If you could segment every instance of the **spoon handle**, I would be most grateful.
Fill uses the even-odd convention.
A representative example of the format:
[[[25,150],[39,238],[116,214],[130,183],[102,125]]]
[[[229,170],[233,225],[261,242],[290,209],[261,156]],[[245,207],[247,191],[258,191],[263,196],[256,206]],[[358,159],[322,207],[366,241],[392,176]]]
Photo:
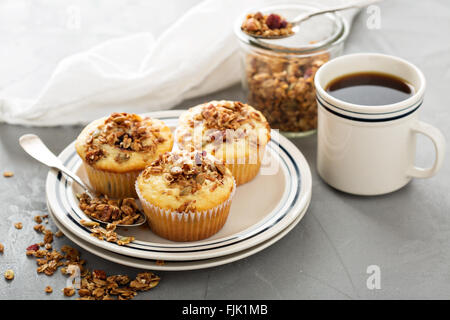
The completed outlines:
[[[92,194],[94,193],[77,175],[68,169],[62,164],[61,160],[54,155],[47,147],[37,135],[31,134],[26,134],[20,137],[19,142],[21,146],[30,156],[49,167],[59,170],[68,176],[83,188],[87,191]]]
[[[293,25],[297,25],[303,21],[317,15],[339,11],[355,8],[359,8],[367,6],[371,4],[376,3],[381,1],[383,0],[361,0],[363,1],[358,1],[350,3],[351,4],[342,5],[317,11],[307,14],[303,14],[297,17],[291,21],[292,26]]]

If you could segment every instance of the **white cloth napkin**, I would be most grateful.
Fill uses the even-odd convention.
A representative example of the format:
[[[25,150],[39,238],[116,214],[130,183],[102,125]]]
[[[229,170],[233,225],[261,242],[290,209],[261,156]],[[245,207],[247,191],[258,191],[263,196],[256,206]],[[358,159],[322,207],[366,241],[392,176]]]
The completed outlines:
[[[238,54],[238,43],[233,31],[233,25],[237,17],[248,9],[265,5],[274,1],[254,0],[205,0],[188,11],[174,24],[157,38],[147,32],[108,41],[87,51],[67,57],[60,62],[36,100],[28,100],[17,97],[9,97],[0,92],[0,122],[40,126],[66,125],[84,123],[115,111],[140,113],[171,108],[184,99],[207,94],[224,88],[240,81],[240,63]],[[329,0],[319,0],[320,4],[329,6],[349,1]],[[356,11],[346,13],[346,17],[350,22]]]

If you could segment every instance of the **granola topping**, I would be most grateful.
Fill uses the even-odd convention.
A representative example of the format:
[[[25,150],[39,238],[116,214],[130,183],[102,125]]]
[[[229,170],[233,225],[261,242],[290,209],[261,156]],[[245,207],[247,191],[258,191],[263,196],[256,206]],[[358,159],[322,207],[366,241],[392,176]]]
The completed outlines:
[[[251,35],[255,35],[265,37],[281,36],[285,36],[293,34],[292,24],[287,22],[283,17],[277,14],[273,14],[264,15],[260,12],[248,14],[245,19],[240,28],[245,32]]]
[[[170,152],[160,155],[159,159],[153,162],[142,174],[144,181],[149,179],[153,176],[162,176],[164,182],[168,188],[168,192],[181,199],[189,195],[194,194],[200,189],[205,187],[210,188],[212,192],[218,186],[224,184],[224,178],[232,175],[226,168],[223,162],[209,155],[204,151],[194,151],[190,152],[185,150],[184,151]],[[184,212],[196,209],[195,200],[186,200],[176,209],[180,212]]]
[[[210,156],[204,151],[195,151],[191,152],[185,151],[179,151],[177,152],[168,152],[160,156],[158,160],[154,161],[147,169],[143,171],[142,175],[144,179],[148,179],[154,175],[163,175],[166,185],[170,188],[175,188],[179,189],[179,195],[182,196],[194,193],[201,188],[205,181],[212,181],[223,185],[224,176],[228,174],[226,168],[222,162]]]
[[[213,101],[191,108],[183,120],[183,125],[177,129],[177,139],[184,147],[191,146],[198,150],[206,150],[214,155],[218,149],[225,149],[233,143],[239,143],[244,144],[249,143],[251,148],[257,148],[261,143],[265,144],[270,134],[270,128],[266,120],[259,111],[248,105],[237,101]]]
[[[253,118],[261,120],[260,114],[249,109],[248,106],[238,101],[223,101],[214,105],[212,103],[203,105],[201,112],[194,117],[194,120],[203,122],[206,129],[213,129],[222,130],[231,129],[236,130],[245,122],[249,122],[249,119]]]
[[[80,209],[88,216],[107,223],[112,223],[128,225],[136,223],[139,220],[141,213],[136,203],[134,198],[127,198],[115,200],[109,199],[107,195],[102,195],[98,197],[91,198],[87,193],[77,195]]]
[[[87,163],[92,164],[98,161],[107,155],[106,151],[102,147],[102,145],[107,145],[118,148],[120,151],[115,158],[116,162],[121,163],[130,160],[130,152],[151,152],[156,150],[156,144],[166,141],[160,134],[159,128],[153,127],[149,118],[143,118],[135,114],[121,113],[113,113],[99,126],[91,133],[87,141],[86,151],[86,155],[85,159]]]

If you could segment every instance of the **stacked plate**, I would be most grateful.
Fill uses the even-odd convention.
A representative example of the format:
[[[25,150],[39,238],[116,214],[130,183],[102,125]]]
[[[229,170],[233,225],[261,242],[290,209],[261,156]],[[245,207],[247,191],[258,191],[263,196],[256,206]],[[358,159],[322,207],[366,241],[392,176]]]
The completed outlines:
[[[81,192],[77,185],[58,172],[50,171],[48,175],[46,185],[47,201],[50,214],[58,228],[70,239],[84,249],[105,259],[121,264],[144,269],[161,270],[186,270],[206,268],[225,264],[244,258],[262,250],[279,240],[295,227],[305,214],[310,202],[312,182],[309,166],[300,151],[287,139],[272,130],[272,138],[268,145],[260,172],[256,178],[249,183],[239,186],[233,201],[228,219],[222,230],[210,238],[194,242],[173,242],[162,238],[152,233],[148,227],[118,228],[117,233],[121,236],[134,236],[137,240],[125,246],[100,240],[90,235],[89,229],[81,225],[80,220],[90,220],[79,208],[76,194]],[[86,181],[86,175],[83,169],[81,160],[78,156],[72,142],[59,156],[63,164]],[[170,128],[175,129],[181,111],[175,110],[145,114],[163,120]],[[163,259],[164,264],[155,262]]]

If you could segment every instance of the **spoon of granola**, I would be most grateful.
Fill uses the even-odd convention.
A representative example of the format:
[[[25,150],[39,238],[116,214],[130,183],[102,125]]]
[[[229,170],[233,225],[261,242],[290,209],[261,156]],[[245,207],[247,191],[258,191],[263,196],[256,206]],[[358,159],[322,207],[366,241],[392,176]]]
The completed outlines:
[[[73,172],[66,168],[58,157],[52,153],[38,136],[33,134],[24,134],[19,139],[19,144],[29,155],[43,164],[49,167],[60,171],[69,177],[83,189],[84,193],[78,197],[81,210],[94,221],[104,224],[112,223],[119,227],[134,227],[142,225],[146,222],[146,216],[137,206],[133,198],[115,200],[111,200],[102,195],[98,196],[95,191]]]
[[[355,8],[361,8],[383,0],[363,0],[344,5],[329,8],[302,14],[296,17],[292,21],[288,21],[280,15],[272,13],[270,14],[264,15],[260,12],[253,14],[248,14],[241,26],[241,30],[254,38],[269,39],[279,39],[291,36],[298,31],[300,24],[306,20],[318,15]]]

